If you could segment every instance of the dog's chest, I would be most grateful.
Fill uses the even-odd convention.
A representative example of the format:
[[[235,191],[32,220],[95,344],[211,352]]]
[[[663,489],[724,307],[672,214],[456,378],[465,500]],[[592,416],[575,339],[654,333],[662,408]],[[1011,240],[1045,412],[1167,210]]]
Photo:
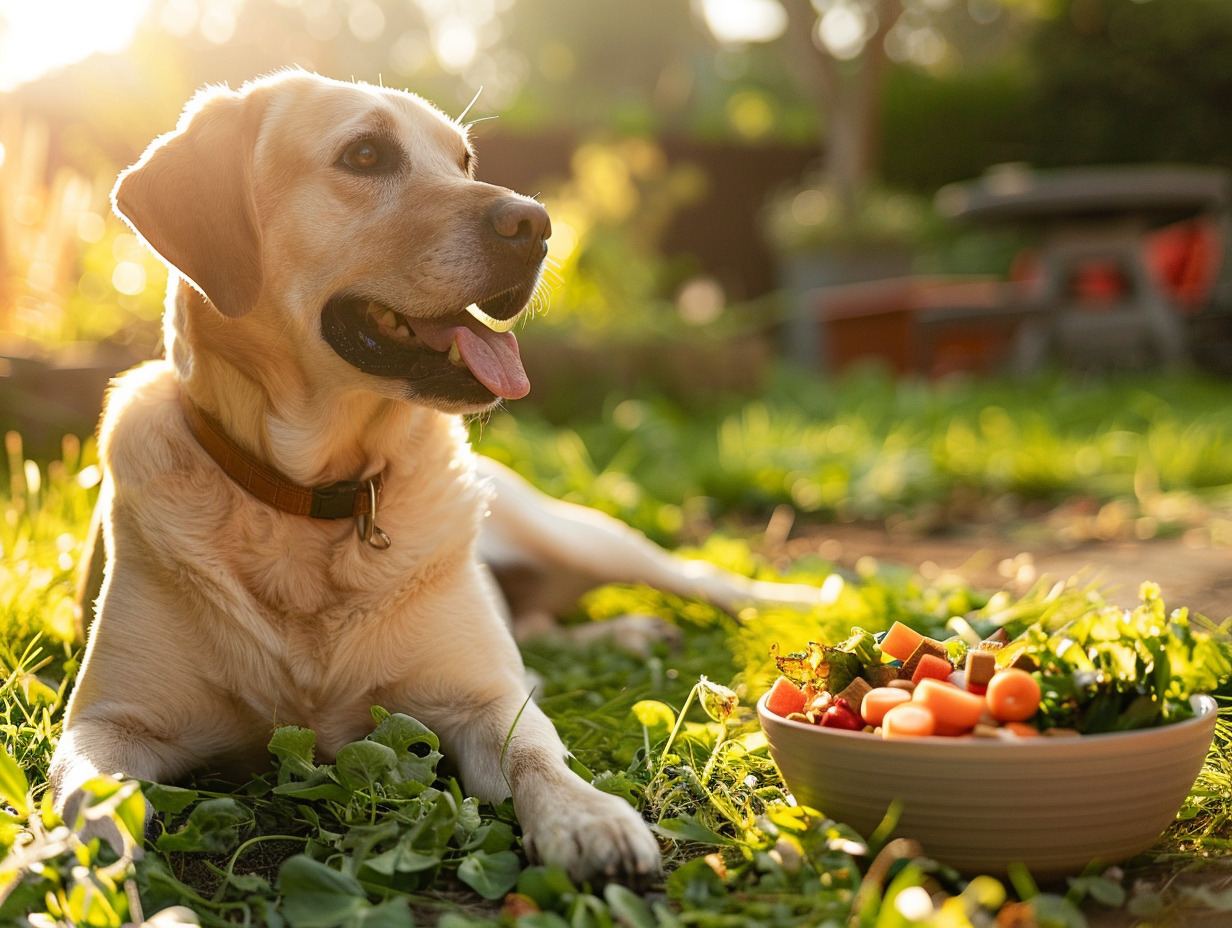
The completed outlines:
[[[473,519],[443,519],[430,511],[422,522],[396,504],[384,511],[383,523],[394,541],[388,550],[378,550],[360,539],[351,520],[324,523],[267,511],[245,523],[253,530],[231,553],[226,569],[237,579],[249,608],[244,619],[263,673],[278,678],[305,703],[333,700],[339,694],[377,686],[414,664],[414,640],[431,620],[430,601],[457,576],[460,567],[473,556]]]

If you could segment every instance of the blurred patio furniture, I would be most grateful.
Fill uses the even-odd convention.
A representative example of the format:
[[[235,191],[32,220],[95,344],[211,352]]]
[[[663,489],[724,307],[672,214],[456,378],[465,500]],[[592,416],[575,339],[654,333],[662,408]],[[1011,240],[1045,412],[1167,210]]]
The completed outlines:
[[[909,276],[813,291],[810,315],[818,331],[818,361],[826,369],[840,369],[861,358],[876,357],[898,372],[938,376],[953,372],[1032,371],[1051,364],[1074,369],[1138,369],[1196,362],[1232,373],[1232,262],[1227,260],[1232,199],[1227,173],[1206,167],[1143,165],[1037,171],[1019,166],[1001,166],[976,180],[944,187],[936,196],[937,211],[958,222],[1015,228],[1031,245],[1019,255],[1009,279]]]
[[[1032,284],[1013,290],[1009,309],[1023,314],[1008,361],[1017,370],[1033,370],[1051,362],[1074,368],[1136,368],[1187,363],[1193,359],[1187,316],[1195,313],[1193,282],[1177,264],[1201,258],[1200,249],[1211,247],[1211,237],[1202,234],[1227,221],[1230,195],[1228,174],[1218,169],[1192,166],[1134,165],[1036,171],[1020,166],[1002,166],[973,181],[947,186],[936,194],[937,210],[951,219],[985,225],[1009,225],[1025,231],[1035,242]],[[1165,245],[1172,245],[1173,279],[1167,276]],[[1158,237],[1162,226],[1175,230],[1171,239]],[[1208,217],[1208,225],[1195,224],[1195,217]]]

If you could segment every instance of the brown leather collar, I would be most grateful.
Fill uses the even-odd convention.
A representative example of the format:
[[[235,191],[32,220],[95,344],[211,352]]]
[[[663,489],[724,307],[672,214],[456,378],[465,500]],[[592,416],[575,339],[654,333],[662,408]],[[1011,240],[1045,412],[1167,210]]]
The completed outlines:
[[[189,429],[199,444],[230,478],[258,500],[282,512],[319,519],[356,518],[360,537],[379,548],[388,547],[389,537],[374,524],[382,483],[380,475],[361,481],[340,481],[321,487],[303,487],[249,454],[228,436],[219,422],[181,391],[181,404]]]

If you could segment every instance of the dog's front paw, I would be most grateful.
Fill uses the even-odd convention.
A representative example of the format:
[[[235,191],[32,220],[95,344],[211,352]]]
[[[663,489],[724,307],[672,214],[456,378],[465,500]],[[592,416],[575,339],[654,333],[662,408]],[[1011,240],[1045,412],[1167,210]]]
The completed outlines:
[[[542,804],[533,816],[522,817],[525,847],[532,861],[562,867],[573,880],[613,881],[628,884],[644,883],[659,875],[662,869],[661,854],[655,838],[638,813],[623,800],[579,782],[577,788],[557,795],[554,802]]]

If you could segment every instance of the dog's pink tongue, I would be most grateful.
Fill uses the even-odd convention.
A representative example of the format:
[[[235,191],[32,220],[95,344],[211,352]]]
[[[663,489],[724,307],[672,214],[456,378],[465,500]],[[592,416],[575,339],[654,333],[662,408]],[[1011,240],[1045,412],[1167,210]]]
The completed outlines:
[[[455,341],[462,361],[476,378],[496,396],[508,399],[517,399],[529,394],[530,384],[521,361],[517,340],[512,332],[496,333],[469,316],[459,325],[456,316],[450,322],[431,320],[415,320],[415,333],[435,351],[448,352]]]
[[[455,331],[459,352],[463,361],[475,377],[496,396],[508,399],[517,399],[529,394],[530,384],[521,361],[518,343],[512,332],[498,333],[481,327],[476,331],[467,326],[459,326]]]

